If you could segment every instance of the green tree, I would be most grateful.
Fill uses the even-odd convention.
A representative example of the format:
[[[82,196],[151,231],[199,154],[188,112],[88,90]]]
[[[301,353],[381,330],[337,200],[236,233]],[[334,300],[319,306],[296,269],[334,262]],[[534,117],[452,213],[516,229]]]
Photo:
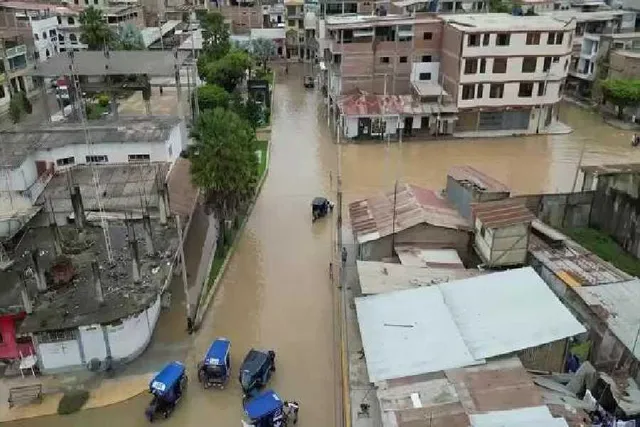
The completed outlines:
[[[191,177],[194,184],[203,190],[209,206],[213,208],[220,223],[219,236],[222,240],[226,234],[225,224],[229,220],[234,220],[238,212],[250,199],[254,194],[258,179],[259,166],[256,154],[257,144],[255,133],[249,124],[233,111],[217,108],[216,109],[203,111],[195,125],[192,135],[196,142],[189,148],[189,157],[191,161]],[[224,241],[219,241],[220,248],[224,245]]]
[[[89,50],[101,50],[106,46],[111,46],[115,39],[115,34],[108,25],[102,11],[92,6],[90,6],[83,11],[79,16],[81,33],[80,40],[83,43],[87,45]]]
[[[250,49],[251,53],[262,66],[263,70],[266,70],[267,65],[268,61],[276,55],[276,50],[277,50],[275,42],[273,40],[264,38],[251,39]]]
[[[230,103],[230,94],[223,88],[214,84],[205,84],[197,89],[198,102],[201,110],[212,110],[219,107],[222,108],[228,108]]]
[[[604,100],[614,104],[617,108],[617,117],[622,120],[625,107],[640,105],[640,80],[635,79],[631,80],[617,79],[609,79],[601,82],[602,93]]]
[[[125,23],[119,30],[117,37],[117,46],[116,46],[118,50],[144,50],[145,48],[144,40],[142,34],[138,28],[131,23]]]
[[[233,50],[219,60],[206,63],[201,71],[206,82],[210,84],[214,84],[222,87],[228,92],[232,92],[241,81],[245,78],[246,72],[249,68],[251,64],[251,60],[249,56],[246,52],[239,50]]]
[[[32,113],[32,105],[25,92],[17,91],[12,94],[10,99],[9,108],[9,114],[10,118],[15,125],[21,120],[24,115]]]
[[[509,4],[502,0],[489,0],[489,11],[493,13],[510,13],[511,11],[511,7]]]
[[[225,22],[224,16],[218,12],[209,12],[201,18],[200,23],[202,28],[203,44],[203,55],[200,55],[207,61],[212,61],[220,59],[228,53],[231,48],[229,28]]]

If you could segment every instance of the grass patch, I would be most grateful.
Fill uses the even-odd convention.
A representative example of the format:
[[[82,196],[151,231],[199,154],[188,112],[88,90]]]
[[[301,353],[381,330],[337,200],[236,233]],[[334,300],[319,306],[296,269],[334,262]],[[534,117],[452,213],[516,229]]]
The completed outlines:
[[[604,260],[609,262],[621,270],[633,276],[640,276],[640,261],[626,252],[611,237],[599,230],[588,228],[565,229],[564,231],[567,235],[590,251],[594,253]]]
[[[258,141],[258,149],[261,153],[260,158],[259,168],[259,172],[258,176],[261,178],[265,171],[267,166],[268,146],[268,141]]]
[[[74,413],[80,410],[84,405],[87,401],[89,397],[89,392],[85,390],[72,390],[65,393],[59,403],[57,411],[59,415],[65,415]]]

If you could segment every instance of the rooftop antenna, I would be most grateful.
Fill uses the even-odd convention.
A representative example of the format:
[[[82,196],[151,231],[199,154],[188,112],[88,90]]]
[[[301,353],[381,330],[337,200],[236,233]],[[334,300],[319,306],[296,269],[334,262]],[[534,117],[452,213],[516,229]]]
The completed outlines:
[[[99,174],[94,163],[90,161],[90,166],[92,174],[92,179],[96,196],[105,245],[107,251],[108,261],[114,263],[108,222],[104,212],[102,200],[102,192],[99,179]],[[74,58],[73,51],[70,51],[70,64],[69,66],[74,87],[75,95],[80,104],[80,108],[79,115],[83,129],[89,156],[93,156],[93,150],[90,132],[87,126],[86,112],[86,108],[78,80],[76,78]]]

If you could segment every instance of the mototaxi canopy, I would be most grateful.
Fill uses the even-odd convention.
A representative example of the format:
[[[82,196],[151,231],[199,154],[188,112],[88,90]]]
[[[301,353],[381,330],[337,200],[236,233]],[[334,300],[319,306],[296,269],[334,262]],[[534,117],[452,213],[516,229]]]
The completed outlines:
[[[149,385],[150,391],[155,395],[161,397],[171,394],[173,389],[180,381],[185,372],[185,367],[181,362],[175,361],[166,365],[151,381]]]
[[[265,390],[254,398],[245,403],[244,407],[245,413],[249,419],[253,422],[260,420],[265,417],[274,415],[277,412],[282,410],[283,406],[283,402],[273,390]]]

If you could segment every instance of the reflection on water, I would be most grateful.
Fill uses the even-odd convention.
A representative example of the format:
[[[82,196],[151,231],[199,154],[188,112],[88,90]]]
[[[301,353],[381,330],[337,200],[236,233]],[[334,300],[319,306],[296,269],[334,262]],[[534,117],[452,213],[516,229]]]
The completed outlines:
[[[335,393],[333,349],[332,291],[328,281],[328,263],[330,259],[334,216],[311,224],[310,202],[313,197],[323,195],[335,198],[337,148],[331,141],[318,92],[304,90],[300,77],[292,66],[288,80],[277,85],[274,111],[273,144],[269,176],[201,331],[195,339],[187,361],[191,369],[191,388],[174,416],[160,424],[178,426],[238,426],[241,413],[240,389],[237,384],[237,369],[245,353],[252,347],[275,350],[277,369],[271,385],[285,398],[297,399],[301,404],[301,420],[307,427],[326,427],[334,424]],[[437,189],[444,187],[447,169],[456,164],[470,164],[511,186],[515,193],[570,190],[582,146],[586,147],[583,164],[640,161],[640,153],[630,147],[631,134],[605,126],[597,115],[564,105],[560,117],[576,130],[569,135],[483,140],[459,140],[395,144],[387,151],[385,144],[349,145],[343,147],[343,180],[346,202],[391,188],[397,176],[402,180]],[[123,427],[148,425],[142,414],[149,397],[143,396],[122,404],[65,417],[49,417],[6,424],[10,426],[49,427],[76,426]],[[229,388],[223,391],[200,389],[192,369],[216,335],[231,339],[233,377]]]

